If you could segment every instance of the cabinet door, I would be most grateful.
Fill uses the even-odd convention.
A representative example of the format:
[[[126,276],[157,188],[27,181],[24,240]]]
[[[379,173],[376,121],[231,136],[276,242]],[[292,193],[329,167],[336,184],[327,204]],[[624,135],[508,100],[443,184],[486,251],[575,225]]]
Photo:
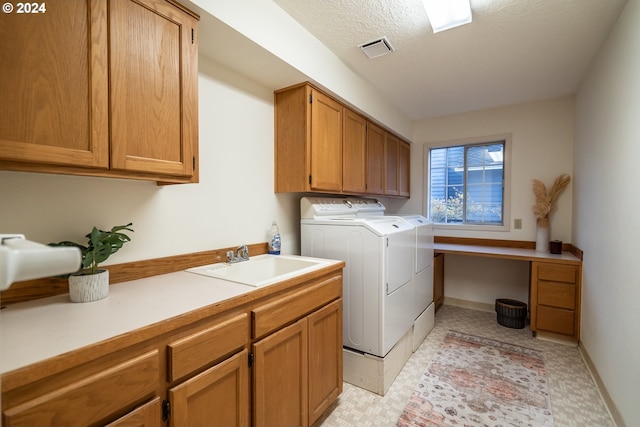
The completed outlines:
[[[341,393],[343,380],[342,369],[342,299],[339,299],[308,316],[309,364],[309,425],[312,425]]]
[[[283,427],[294,426],[308,426],[308,376],[307,319],[303,318],[297,322],[272,334],[253,345],[253,350],[255,357],[255,369],[253,377],[254,409],[254,423],[255,427],[270,426],[279,426]]]
[[[444,254],[436,254],[434,257],[434,286],[433,290],[434,294],[434,300],[436,312],[442,305],[444,300],[444,267],[445,259]]]
[[[342,142],[343,108],[340,104],[322,93],[314,90],[312,91],[311,124],[311,190],[323,190],[339,192],[342,190]]]
[[[162,425],[162,410],[160,402],[160,398],[156,397],[154,400],[137,408],[126,415],[107,425],[104,427],[156,427]]]
[[[367,128],[367,175],[366,192],[369,194],[383,195],[385,182],[385,159],[384,155],[385,149],[385,131],[372,123],[368,123]]]
[[[108,168],[108,70],[106,1],[62,1],[47,9],[46,14],[13,14],[4,18],[0,27],[0,76],[0,159],[30,163]]]
[[[366,151],[366,120],[359,115],[345,108],[344,119],[343,142],[343,183],[342,188],[344,192],[351,193],[364,193],[366,190],[366,177],[365,173]]]
[[[65,386],[10,408],[4,410],[3,425],[7,427],[25,426],[84,426],[98,423],[102,420],[109,419],[115,414],[131,407],[133,402],[140,402],[154,395],[156,391],[159,374],[159,351],[153,350],[98,372],[90,373]],[[78,376],[77,371],[74,376]]]
[[[399,195],[398,186],[398,177],[397,173],[398,155],[398,149],[399,141],[397,137],[387,133],[385,140],[385,162],[386,166],[385,183],[385,189],[384,193],[387,195]]]
[[[215,426],[228,427],[249,425],[249,389],[248,350],[244,350],[168,391],[171,407],[170,426],[191,426],[196,427]]]
[[[181,176],[192,176],[194,159],[192,147],[194,140],[193,86],[197,80],[197,57],[195,39],[196,19],[164,0],[121,0],[109,2],[110,68],[110,101],[111,121],[112,169]]]
[[[398,167],[397,171],[398,181],[398,196],[410,197],[410,145],[404,141],[400,141],[398,147]]]

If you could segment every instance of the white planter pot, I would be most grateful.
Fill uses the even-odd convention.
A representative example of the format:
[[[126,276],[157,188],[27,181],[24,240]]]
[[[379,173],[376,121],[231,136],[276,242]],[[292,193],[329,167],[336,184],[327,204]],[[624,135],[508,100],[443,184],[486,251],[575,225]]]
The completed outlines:
[[[97,274],[76,274],[69,276],[69,294],[71,302],[90,302],[102,299],[108,296],[109,288],[109,275],[108,270],[99,270]]]
[[[543,252],[549,252],[549,248],[550,236],[549,227],[544,227],[538,226],[536,232],[536,251]]]

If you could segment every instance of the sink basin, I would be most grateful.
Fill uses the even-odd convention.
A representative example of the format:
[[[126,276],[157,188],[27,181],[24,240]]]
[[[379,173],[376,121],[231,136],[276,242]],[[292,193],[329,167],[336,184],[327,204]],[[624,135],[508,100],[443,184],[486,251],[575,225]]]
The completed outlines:
[[[220,263],[187,269],[186,271],[202,275],[235,282],[255,287],[259,287],[271,284],[309,272],[329,264],[331,260],[281,255],[258,255],[250,258],[250,260],[232,264],[226,263]]]

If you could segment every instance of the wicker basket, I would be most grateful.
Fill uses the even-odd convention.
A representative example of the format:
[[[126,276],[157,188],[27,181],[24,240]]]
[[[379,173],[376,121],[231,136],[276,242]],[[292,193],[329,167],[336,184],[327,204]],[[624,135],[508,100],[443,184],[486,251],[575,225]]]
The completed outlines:
[[[524,328],[527,315],[527,304],[515,300],[507,299],[496,299],[495,304],[495,310],[497,314],[497,320],[499,324],[510,328],[519,329]]]

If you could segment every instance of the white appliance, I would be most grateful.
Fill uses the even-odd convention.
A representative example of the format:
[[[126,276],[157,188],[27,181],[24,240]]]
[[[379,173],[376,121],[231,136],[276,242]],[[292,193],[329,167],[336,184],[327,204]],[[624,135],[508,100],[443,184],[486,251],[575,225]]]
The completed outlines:
[[[303,197],[301,201],[301,254],[307,256],[345,260],[346,264],[343,274],[343,344],[347,348],[381,357],[385,356],[393,347],[412,327],[415,317],[409,307],[413,307],[414,291],[410,285],[414,274],[415,242],[415,228],[408,222],[398,217],[358,217],[358,208],[346,198]]]
[[[410,284],[413,294],[412,305],[406,309],[411,311],[414,320],[413,343],[413,351],[417,350],[420,344],[433,328],[435,321],[435,307],[433,303],[433,269],[434,247],[434,230],[433,223],[423,216],[418,214],[406,215],[386,216],[387,217],[401,218],[411,224],[415,228],[414,247],[414,256],[413,276]],[[358,198],[350,198],[348,199],[357,209],[357,217],[364,217],[375,218],[385,215],[385,207],[378,199]]]
[[[415,295],[414,303],[415,301],[414,313],[417,319],[433,302],[433,270],[434,248],[434,225],[428,219],[421,215],[401,215],[399,216],[412,224],[415,228],[415,263],[414,267]]]

